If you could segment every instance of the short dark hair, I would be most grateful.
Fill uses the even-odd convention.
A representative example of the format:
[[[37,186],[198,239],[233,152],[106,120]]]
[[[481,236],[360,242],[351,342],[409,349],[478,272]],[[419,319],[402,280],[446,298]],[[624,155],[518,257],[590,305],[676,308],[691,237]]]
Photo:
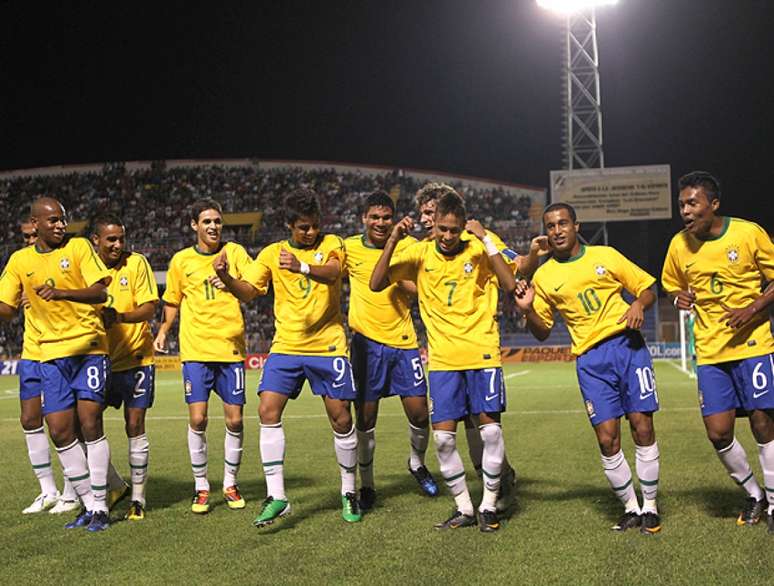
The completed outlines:
[[[33,217],[29,214],[23,214],[19,220],[19,225],[25,224],[29,224],[33,222]]]
[[[286,195],[283,202],[284,206],[285,221],[288,225],[292,225],[301,217],[321,217],[321,207],[317,193],[313,189],[301,187],[294,190]]]
[[[435,213],[436,217],[439,217],[451,214],[464,221],[466,220],[466,211],[464,201],[461,196],[453,190],[440,196],[437,201],[438,201]]]
[[[541,217],[544,217],[547,213],[558,210],[563,209],[567,210],[574,224],[577,222],[577,215],[575,210],[573,206],[569,204],[562,202],[557,202],[549,205],[543,210]]]
[[[394,214],[395,210],[395,203],[385,190],[377,190],[372,192],[367,196],[363,211],[364,216],[368,211],[371,207],[385,207],[390,209]]]
[[[705,171],[696,170],[689,173],[679,178],[678,183],[678,190],[681,191],[686,188],[691,187],[696,188],[703,187],[709,201],[721,198],[721,189],[719,180],[711,174]]]
[[[221,204],[217,201],[211,198],[202,198],[193,202],[190,207],[190,217],[192,222],[198,223],[201,213],[210,209],[217,211],[222,217],[223,213]]]
[[[94,235],[99,236],[100,227],[111,225],[124,226],[123,222],[117,215],[111,214],[102,214],[92,219],[88,226],[88,231],[86,236]]]
[[[444,183],[434,182],[429,182],[417,191],[415,198],[415,201],[418,208],[430,201],[439,200],[444,195],[448,193],[458,193],[449,185]]]

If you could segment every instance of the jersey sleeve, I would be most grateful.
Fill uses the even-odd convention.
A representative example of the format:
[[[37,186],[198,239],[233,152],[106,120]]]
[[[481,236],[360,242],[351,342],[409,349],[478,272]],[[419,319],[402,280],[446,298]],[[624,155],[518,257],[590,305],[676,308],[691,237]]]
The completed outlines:
[[[136,302],[138,306],[145,303],[158,301],[158,287],[152,270],[146,258],[142,255],[138,255],[138,261],[136,267],[136,274],[134,280],[134,294]]]
[[[614,248],[609,248],[609,252],[613,259],[614,275],[624,287],[628,291],[637,297],[643,292],[648,289],[655,283],[656,279],[627,258]]]
[[[688,284],[683,273],[679,267],[679,260],[674,239],[670,244],[662,271],[661,282],[662,286],[666,292],[671,294],[680,291],[684,291],[688,289]]]
[[[182,273],[177,256],[173,256],[170,262],[166,279],[166,288],[163,297],[163,302],[179,306],[181,303],[183,298],[181,278]]]
[[[533,304],[533,309],[547,328],[552,328],[554,324],[553,310],[551,305],[549,299],[542,288],[538,283],[533,282],[535,293]]]
[[[754,239],[754,256],[756,265],[766,281],[770,281],[774,280],[774,244],[766,232],[759,226],[755,224]]]
[[[14,308],[19,306],[21,295],[22,285],[17,268],[17,264],[15,256],[11,256],[8,263],[0,276],[0,301]]]
[[[234,276],[241,277],[252,263],[252,260],[244,247],[236,243],[233,248],[232,257],[232,262],[234,270]]]
[[[111,277],[108,270],[91,245],[87,240],[79,238],[75,248],[75,255],[78,261],[78,265],[88,288],[101,281],[105,280],[105,284],[109,284]]]
[[[339,262],[341,267],[343,268],[346,258],[344,243],[340,237],[333,235],[329,235],[328,239],[325,263],[326,264],[332,259],[337,259]]]
[[[424,247],[418,244],[412,244],[393,256],[390,262],[388,273],[389,282],[394,283],[405,280],[416,282],[419,266],[422,258],[422,254]]]
[[[259,253],[256,259],[247,266],[242,275],[242,279],[257,289],[260,295],[265,295],[268,291],[272,278],[271,266],[276,263],[273,246],[268,246]]]

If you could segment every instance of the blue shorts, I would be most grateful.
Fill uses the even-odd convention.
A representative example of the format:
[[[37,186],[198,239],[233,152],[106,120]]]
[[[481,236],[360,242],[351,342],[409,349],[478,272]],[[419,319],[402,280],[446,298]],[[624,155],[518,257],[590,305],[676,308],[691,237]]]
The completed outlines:
[[[595,426],[609,419],[617,419],[627,413],[650,412],[658,411],[659,405],[652,359],[642,335],[637,331],[628,330],[604,340],[578,357],[576,361],[576,373],[580,389],[591,424]]]
[[[42,386],[41,400],[42,404],[42,411],[44,415],[73,408],[78,400],[88,400],[104,404],[106,383],[110,373],[110,362],[108,357],[104,355],[81,355],[79,356],[62,358],[40,363]]]
[[[153,405],[155,390],[155,365],[148,365],[111,373],[106,394],[106,404],[119,409],[123,403],[127,408],[135,408],[148,409]]]
[[[213,362],[192,362],[183,362],[182,374],[183,372],[185,398],[186,403],[207,402],[211,391],[215,391],[226,404],[245,405],[245,373],[243,361],[229,363]]]
[[[774,353],[761,356],[722,363],[698,366],[697,371],[699,401],[702,414],[704,416],[735,409],[744,409],[745,411],[774,409]]]
[[[477,369],[454,371],[429,371],[430,403],[430,413],[432,422],[437,423],[445,421],[456,421],[470,414],[489,413],[497,413],[505,411],[506,404],[505,387],[502,367]]]
[[[372,340],[358,333],[354,333],[351,342],[351,361],[357,392],[357,399],[360,403],[377,401],[381,398],[397,395],[403,397],[427,395],[427,387],[425,375],[418,349],[399,349]]]
[[[20,392],[20,400],[27,400],[41,397],[42,391],[42,385],[40,367],[40,362],[26,359],[20,359],[17,365],[17,372],[19,376]]]
[[[313,394],[340,400],[355,400],[356,394],[351,365],[346,356],[319,356],[276,354],[270,354],[265,362],[258,392],[269,391],[285,394],[294,399],[300,394],[305,380],[309,381]]]

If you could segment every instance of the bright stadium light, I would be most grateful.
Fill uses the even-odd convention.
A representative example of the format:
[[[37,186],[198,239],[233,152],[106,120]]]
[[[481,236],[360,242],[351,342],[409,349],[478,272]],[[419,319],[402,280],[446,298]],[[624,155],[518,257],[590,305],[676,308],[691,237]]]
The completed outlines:
[[[537,0],[537,4],[543,8],[553,11],[568,14],[579,11],[605,5],[611,5],[616,4],[619,0]]]

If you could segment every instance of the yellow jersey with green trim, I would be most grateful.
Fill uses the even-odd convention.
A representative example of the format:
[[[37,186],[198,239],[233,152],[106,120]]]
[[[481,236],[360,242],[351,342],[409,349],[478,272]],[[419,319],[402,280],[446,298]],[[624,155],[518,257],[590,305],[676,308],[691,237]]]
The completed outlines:
[[[110,274],[88,240],[78,237],[68,239],[57,249],[40,253],[34,245],[17,251],[13,254],[0,278],[0,301],[16,308],[20,303],[22,290],[31,306],[26,310],[39,330],[40,361],[46,361],[61,358],[93,354],[108,354],[107,340],[98,305],[59,300],[46,302],[37,295],[34,288],[47,284],[54,288],[68,290],[87,288],[101,281],[109,282]]]
[[[478,369],[501,366],[499,331],[496,320],[496,303],[493,311],[491,288],[496,286],[492,278],[494,271],[483,244],[477,239],[462,242],[462,249],[455,255],[444,255],[438,249],[435,240],[426,240],[407,247],[391,259],[388,278],[392,284],[402,280],[415,281],[417,285],[420,313],[428,334],[429,367],[431,371],[454,371]]]
[[[758,224],[737,218],[725,217],[721,234],[715,238],[700,240],[684,230],[675,235],[670,243],[662,272],[662,285],[669,294],[692,289],[696,297],[694,308],[695,317],[694,332],[698,365],[712,364],[754,357],[774,352],[774,345],[767,311],[758,315],[742,328],[733,329],[726,325],[724,304],[731,308],[742,308],[750,304],[760,295],[763,282],[774,280],[774,245],[765,231]]]
[[[341,312],[341,276],[331,285],[318,282],[305,275],[279,268],[279,252],[284,249],[295,255],[297,259],[311,266],[322,266],[335,257],[343,266],[345,253],[342,239],[336,235],[327,234],[320,237],[315,245],[308,248],[299,248],[288,240],[273,243],[264,248],[246,271],[243,279],[257,288],[260,294],[266,294],[271,284],[274,295],[275,334],[270,351],[276,353],[299,355],[335,356],[347,354],[347,347]]]
[[[625,330],[626,322],[619,322],[630,307],[621,294],[624,288],[636,297],[655,284],[655,278],[629,260],[612,247],[582,245],[579,254],[563,261],[553,257],[538,268],[531,281],[535,289],[533,308],[547,327],[553,327],[553,310],[557,310],[566,322],[572,341],[572,354],[579,356],[600,342]]]
[[[128,253],[113,267],[108,269],[112,278],[108,291],[108,300],[105,306],[111,307],[120,313],[132,311],[145,303],[158,301],[158,289],[152,270],[146,258],[139,253]],[[119,372],[142,366],[153,364],[153,339],[149,323],[147,321],[138,323],[118,323],[109,328],[107,332],[112,371]]]
[[[369,282],[375,266],[383,250],[371,244],[363,233],[345,239],[344,244],[346,256],[345,269],[349,276],[350,288],[348,319],[350,329],[372,340],[395,348],[408,349],[417,348],[417,339],[411,316],[412,296],[396,284],[391,284],[385,291],[376,292],[370,291]],[[406,237],[399,241],[394,254],[397,254],[417,242],[413,237]]]
[[[239,300],[228,291],[216,288],[207,280],[215,274],[212,262],[225,249],[231,275],[240,279],[252,261],[242,245],[227,241],[216,253],[200,253],[195,245],[179,251],[172,257],[167,274],[166,289],[162,298],[164,302],[180,307],[180,361],[211,362],[237,362],[245,359],[244,322]]]
[[[41,333],[40,328],[32,311],[29,302],[23,307],[24,313],[24,327],[23,344],[21,358],[27,360],[36,361],[40,361],[41,357],[41,351],[39,341]]]

